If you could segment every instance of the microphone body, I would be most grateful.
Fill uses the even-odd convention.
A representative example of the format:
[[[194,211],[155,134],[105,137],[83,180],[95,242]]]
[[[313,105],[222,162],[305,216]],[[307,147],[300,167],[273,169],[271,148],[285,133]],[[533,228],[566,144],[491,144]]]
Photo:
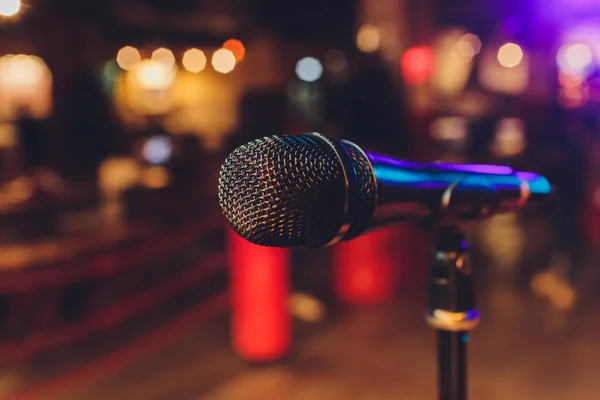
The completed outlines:
[[[551,192],[551,186],[545,178],[533,173],[515,171],[508,166],[490,165],[432,163],[419,163],[399,160],[372,152],[362,150],[354,143],[343,141],[347,154],[358,150],[368,160],[371,167],[376,189],[375,208],[364,229],[371,230],[393,223],[404,221],[420,223],[436,218],[451,220],[463,220],[476,219],[496,213],[512,212],[527,206],[538,206]],[[349,202],[352,202],[353,184],[361,184],[350,179],[348,183]],[[340,153],[341,159],[347,155]]]
[[[418,163],[399,160],[362,149],[354,143],[336,140],[317,134],[299,136],[264,138],[243,146],[231,154],[223,165],[219,183],[219,200],[226,217],[234,229],[245,238],[257,244],[281,247],[319,247],[351,239],[365,232],[399,222],[424,223],[430,221],[455,222],[479,219],[496,213],[514,211],[522,207],[539,205],[551,192],[551,186],[544,177],[531,173],[515,171],[506,166],[433,163]]]

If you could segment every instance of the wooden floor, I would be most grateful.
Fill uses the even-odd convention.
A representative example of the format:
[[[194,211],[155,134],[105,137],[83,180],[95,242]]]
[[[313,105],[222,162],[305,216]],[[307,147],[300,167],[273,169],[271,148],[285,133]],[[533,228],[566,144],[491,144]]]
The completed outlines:
[[[437,398],[435,333],[423,321],[426,291],[424,283],[405,288],[393,304],[341,310],[331,307],[324,321],[317,323],[295,321],[295,339],[293,352],[284,361],[268,366],[250,365],[235,354],[229,346],[227,315],[223,314],[204,323],[196,321],[198,327],[186,330],[129,363],[98,373],[104,366],[94,367],[94,358],[90,358],[91,369],[82,372],[75,368],[71,377],[47,380],[44,371],[52,371],[53,362],[37,370],[37,377],[19,376],[19,368],[12,372],[16,380],[24,380],[21,385],[29,394],[15,397],[7,396],[1,399],[78,400],[366,400],[429,400]],[[592,267],[587,284],[588,290],[575,308],[568,312],[560,312],[533,295],[526,284],[509,270],[491,270],[485,276],[478,271],[477,300],[482,316],[481,326],[473,332],[469,345],[469,390],[471,400],[591,400],[600,398],[600,299],[597,289],[600,274]],[[125,355],[135,344],[135,338],[130,345],[123,345]],[[57,354],[56,363],[70,356]],[[121,356],[108,356],[108,364]]]
[[[394,304],[348,311],[322,325],[302,328],[293,353],[287,360],[271,366],[249,366],[229,349],[227,339],[227,318],[220,318],[118,373],[95,381],[83,387],[52,397],[69,400],[131,399],[274,400],[288,399],[367,400],[423,400],[436,398],[435,335],[423,320],[423,303],[421,293],[407,293]],[[472,335],[469,350],[471,399],[510,400],[588,400],[600,397],[600,388],[600,303],[572,311],[568,314],[558,312],[526,292],[520,292],[510,285],[480,288],[479,300],[483,317],[481,325]]]

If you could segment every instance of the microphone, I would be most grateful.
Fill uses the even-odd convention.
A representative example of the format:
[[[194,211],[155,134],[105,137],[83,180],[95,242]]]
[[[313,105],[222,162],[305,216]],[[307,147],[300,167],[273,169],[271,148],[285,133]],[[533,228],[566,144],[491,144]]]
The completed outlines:
[[[551,186],[545,178],[534,173],[513,171],[510,167],[490,165],[423,163],[405,161],[366,151],[350,141],[336,140],[314,133],[300,136],[274,136],[258,139],[236,149],[227,158],[221,168],[218,189],[219,203],[229,224],[242,237],[255,244],[276,247],[303,247],[316,248],[351,239],[363,233],[397,222],[423,223],[437,221],[448,223],[475,220],[497,213],[515,211],[522,207],[539,205],[551,192]]]

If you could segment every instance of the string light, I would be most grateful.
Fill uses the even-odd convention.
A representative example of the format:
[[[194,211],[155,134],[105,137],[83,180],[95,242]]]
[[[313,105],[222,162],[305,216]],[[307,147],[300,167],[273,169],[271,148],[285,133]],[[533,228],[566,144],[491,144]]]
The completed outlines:
[[[131,46],[125,46],[118,51],[116,59],[118,66],[124,70],[132,70],[141,60],[141,56],[138,50]]]
[[[137,64],[135,71],[135,78],[140,87],[149,90],[164,90],[170,87],[175,78],[175,70],[172,68],[168,68],[165,64],[152,60],[146,59]]]
[[[235,56],[233,52],[227,49],[221,48],[214,53],[212,58],[211,63],[214,69],[219,73],[226,74],[234,70],[236,64],[236,60]]]
[[[312,82],[316,81],[322,76],[323,68],[319,60],[311,57],[306,57],[300,60],[299,60],[296,66],[296,73],[299,79],[306,82]]]
[[[245,57],[246,50],[245,47],[241,41],[237,39],[229,39],[223,43],[222,48],[229,50],[234,54],[237,63],[241,62]]]
[[[194,73],[200,72],[206,68],[207,59],[203,51],[196,48],[193,48],[186,51],[183,56],[182,61],[183,67],[188,71]]]
[[[159,48],[153,51],[151,58],[154,61],[162,64],[169,69],[174,67],[176,61],[174,55],[172,51],[168,49],[163,47],[164,48]]]
[[[374,52],[378,50],[380,46],[381,42],[381,35],[379,29],[375,26],[367,24],[360,27],[357,33],[357,38],[356,43],[359,50],[363,52],[368,53]]]
[[[512,43],[507,43],[499,48],[497,58],[499,63],[503,66],[507,68],[513,68],[519,65],[522,60],[524,55],[522,49],[518,44]]]
[[[9,17],[11,17],[17,15],[21,9],[21,4],[22,6],[21,0],[0,0],[0,16]]]

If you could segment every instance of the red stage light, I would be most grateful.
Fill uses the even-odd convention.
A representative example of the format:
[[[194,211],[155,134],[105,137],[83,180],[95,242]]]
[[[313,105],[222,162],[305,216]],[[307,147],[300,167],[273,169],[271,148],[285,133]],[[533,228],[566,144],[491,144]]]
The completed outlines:
[[[426,46],[420,46],[408,49],[401,57],[401,71],[404,78],[409,84],[415,85],[423,83],[429,80],[434,70],[435,62],[435,57],[432,49]]]
[[[245,58],[245,54],[246,50],[245,47],[241,41],[237,39],[230,39],[224,42],[222,47],[226,49],[231,51],[234,55],[236,59],[236,62],[240,62]]]

